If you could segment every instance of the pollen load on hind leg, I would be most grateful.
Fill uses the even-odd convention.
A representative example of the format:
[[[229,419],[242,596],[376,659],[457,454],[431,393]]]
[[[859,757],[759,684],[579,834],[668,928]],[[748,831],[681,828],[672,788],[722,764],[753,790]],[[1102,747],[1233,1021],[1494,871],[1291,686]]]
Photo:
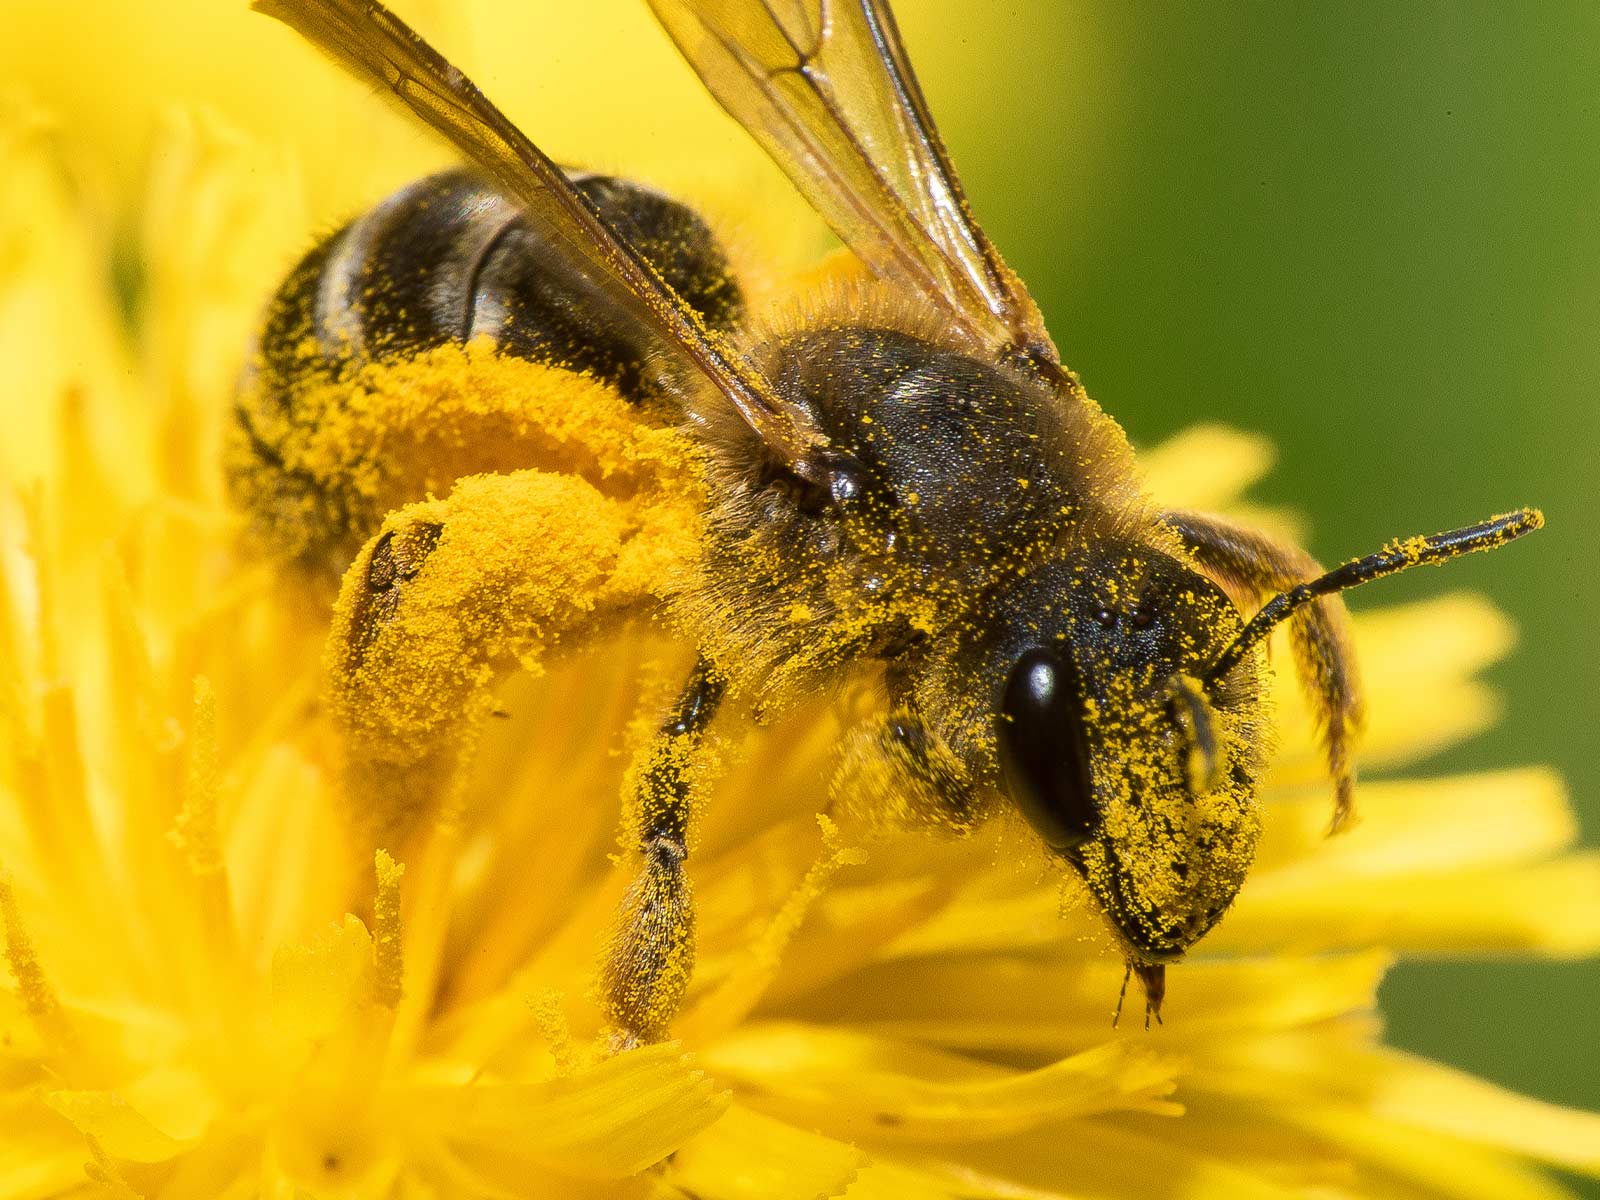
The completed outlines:
[[[229,488],[263,542],[285,556],[338,573],[392,507],[445,491],[458,475],[544,465],[517,454],[515,411],[481,429],[439,427],[452,416],[437,406],[401,405],[371,396],[374,369],[425,361],[431,352],[468,345],[583,375],[617,391],[639,406],[641,419],[669,422],[678,418],[651,369],[651,347],[510,203],[467,171],[453,170],[412,183],[322,241],[300,261],[268,305],[255,352],[239,388],[227,457]],[[573,176],[579,189],[715,330],[730,331],[744,319],[743,295],[712,229],[691,209],[641,185],[600,175]],[[424,450],[437,450],[437,476],[421,479],[396,464]]]

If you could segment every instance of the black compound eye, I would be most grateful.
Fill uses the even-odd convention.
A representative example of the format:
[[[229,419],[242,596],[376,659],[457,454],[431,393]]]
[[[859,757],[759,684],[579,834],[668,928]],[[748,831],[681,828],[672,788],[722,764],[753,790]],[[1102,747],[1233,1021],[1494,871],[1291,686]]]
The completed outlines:
[[[1038,647],[1024,652],[1013,668],[1002,697],[998,734],[1000,764],[1005,786],[1023,814],[1047,844],[1057,850],[1071,850],[1089,839],[1099,818],[1093,802],[1080,684],[1070,660]]]

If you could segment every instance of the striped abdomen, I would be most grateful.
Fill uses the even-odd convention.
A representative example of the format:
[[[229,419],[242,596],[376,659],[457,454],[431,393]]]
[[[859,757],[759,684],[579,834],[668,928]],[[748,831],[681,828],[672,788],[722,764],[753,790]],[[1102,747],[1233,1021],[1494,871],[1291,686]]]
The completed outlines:
[[[614,320],[607,301],[561,259],[509,201],[469,173],[454,169],[405,187],[319,244],[293,269],[269,305],[255,355],[241,385],[227,467],[232,492],[270,543],[297,558],[325,558],[339,569],[393,504],[413,498],[382,486],[397,451],[403,456],[409,431],[393,427],[394,416],[363,413],[362,371],[371,365],[404,362],[442,347],[488,340],[499,353],[593,375],[636,401],[653,392],[648,347],[629,334],[635,323]],[[573,177],[604,220],[625,236],[714,329],[731,330],[743,316],[742,294],[708,225],[692,210],[643,186],[604,176]],[[505,461],[466,462],[463,471],[506,469]],[[363,430],[382,418],[390,428]]]

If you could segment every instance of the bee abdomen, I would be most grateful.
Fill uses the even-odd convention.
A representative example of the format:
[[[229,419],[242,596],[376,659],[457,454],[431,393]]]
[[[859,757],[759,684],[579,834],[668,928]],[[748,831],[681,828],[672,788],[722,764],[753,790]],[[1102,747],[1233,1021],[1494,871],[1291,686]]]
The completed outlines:
[[[421,497],[372,493],[385,463],[330,463],[324,431],[343,421],[365,419],[353,403],[363,366],[403,362],[442,347],[486,340],[501,354],[589,374],[636,402],[658,394],[637,322],[614,312],[612,302],[567,261],[511,201],[465,170],[452,170],[412,183],[326,238],[297,263],[269,305],[253,362],[240,390],[229,472],[233,492],[270,543],[297,558],[325,554],[338,561],[368,536],[387,507]],[[742,318],[743,297],[713,231],[690,209],[642,185],[590,174],[573,180],[605,222],[632,244],[714,329],[729,330]],[[353,441],[404,453],[404,443],[427,433],[389,427]],[[501,461],[463,464],[467,470],[505,469]],[[363,480],[363,495],[351,490],[357,475]]]
[[[324,355],[372,360],[403,356],[451,342],[487,337],[506,353],[590,372],[630,393],[640,387],[640,362],[647,349],[629,341],[597,292],[558,256],[512,202],[464,170],[438,174],[408,186],[335,234],[313,257],[319,258],[314,282],[296,272],[279,301],[301,310],[290,325],[311,326]],[[592,174],[574,180],[604,219],[634,245],[714,328],[729,329],[740,317],[741,297],[719,245],[705,223],[689,209],[644,187]],[[312,296],[291,294],[296,285],[315,287]]]

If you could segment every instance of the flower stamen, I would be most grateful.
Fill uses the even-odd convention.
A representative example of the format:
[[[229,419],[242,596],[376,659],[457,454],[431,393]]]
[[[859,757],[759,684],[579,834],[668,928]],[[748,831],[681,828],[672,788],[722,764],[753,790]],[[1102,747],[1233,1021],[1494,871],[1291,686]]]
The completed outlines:
[[[374,906],[374,954],[375,960],[374,1001],[381,1006],[394,1011],[403,995],[403,970],[404,956],[400,910],[400,884],[405,871],[405,864],[398,863],[387,851],[379,849],[375,856],[377,888]]]
[[[844,845],[837,825],[827,815],[817,814],[823,842],[822,852],[758,937],[754,939],[743,958],[717,986],[699,1000],[677,1023],[679,1033],[692,1039],[696,1032],[708,1033],[733,1027],[755,1007],[781,966],[784,951],[799,930],[811,906],[843,867],[863,865],[867,860],[866,851]]]
[[[46,976],[31,940],[23,924],[13,885],[9,876],[0,870],[0,928],[4,931],[6,961],[17,984],[23,1008],[47,1048],[58,1054],[71,1050],[76,1040],[64,1013],[58,996]]]

